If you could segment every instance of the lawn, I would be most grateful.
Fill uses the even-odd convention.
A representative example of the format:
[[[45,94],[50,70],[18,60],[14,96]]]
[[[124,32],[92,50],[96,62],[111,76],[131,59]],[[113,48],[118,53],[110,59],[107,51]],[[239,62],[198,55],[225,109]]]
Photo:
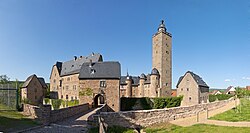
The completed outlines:
[[[233,122],[246,121],[250,121],[250,100],[246,99],[241,99],[241,103],[235,110],[235,108],[220,114],[216,115],[214,115],[216,116],[209,118],[214,120],[229,121]]]
[[[217,126],[213,125],[199,124],[188,127],[182,127],[167,123],[163,123],[159,124],[149,127],[143,130],[147,133],[217,133],[231,133],[235,132],[240,133],[248,133],[250,132],[250,128],[244,127],[235,127]]]
[[[2,105],[0,105],[0,132],[9,132],[21,130],[35,126],[39,125],[34,121],[23,116],[20,112],[12,110],[5,111],[1,111],[4,109],[8,109],[8,108]]]
[[[217,126],[213,125],[199,124],[188,127],[183,127],[175,125],[168,123],[159,123],[161,124],[156,124],[151,126],[144,129],[143,130],[144,132],[149,133],[217,133],[235,133],[233,132],[242,133],[248,133],[250,132],[250,128],[244,127],[235,127]],[[110,127],[108,133],[133,133],[133,130],[120,127],[112,127],[111,129]],[[89,133],[94,133],[98,132],[98,128],[94,128],[90,130]]]

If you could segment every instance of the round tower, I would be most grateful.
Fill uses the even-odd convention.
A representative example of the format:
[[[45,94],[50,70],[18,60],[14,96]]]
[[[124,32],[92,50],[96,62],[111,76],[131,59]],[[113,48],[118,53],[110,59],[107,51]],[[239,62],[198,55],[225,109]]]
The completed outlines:
[[[159,71],[155,68],[153,68],[151,72],[150,79],[150,83],[151,81],[150,86],[150,97],[156,97],[160,96],[160,93],[158,87],[159,89],[159,80],[160,76],[159,75]]]
[[[139,93],[140,95],[139,94],[140,97],[144,97],[144,85],[146,77],[146,76],[143,72],[140,76],[140,80],[139,83],[140,81]]]
[[[132,77],[127,74],[126,81],[127,86],[125,87],[127,87],[126,90],[126,96],[128,97],[132,97]]]

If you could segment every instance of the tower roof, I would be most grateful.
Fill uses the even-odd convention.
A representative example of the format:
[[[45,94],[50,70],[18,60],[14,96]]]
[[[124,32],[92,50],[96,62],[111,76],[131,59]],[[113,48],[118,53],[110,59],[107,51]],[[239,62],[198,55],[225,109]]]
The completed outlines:
[[[159,71],[155,68],[153,68],[151,72],[151,75],[159,75]]]
[[[161,23],[158,28],[158,32],[162,32],[166,33],[166,28],[164,22],[164,20],[161,20]]]

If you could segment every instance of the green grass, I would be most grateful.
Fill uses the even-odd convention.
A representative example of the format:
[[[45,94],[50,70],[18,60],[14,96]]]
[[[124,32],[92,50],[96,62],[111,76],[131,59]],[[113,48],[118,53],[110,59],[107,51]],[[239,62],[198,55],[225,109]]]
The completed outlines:
[[[27,128],[34,127],[32,126],[37,126],[38,124],[34,121],[30,119],[29,119],[24,116],[19,112],[11,110],[7,111],[1,111],[0,109],[0,131],[7,132],[17,131],[20,130]],[[3,109],[8,109],[8,108],[2,105],[0,105],[0,108]]]
[[[216,115],[214,115],[216,116],[209,118],[214,120],[229,121],[233,122],[246,121],[250,121],[250,100],[245,99],[241,99],[241,104],[235,108],[220,114]]]
[[[116,126],[112,126],[114,127],[109,127],[107,133],[134,133],[133,129],[130,129],[122,127]],[[87,132],[92,133],[98,133],[99,132],[99,128],[92,128]]]
[[[213,125],[199,124],[188,127],[182,127],[167,123],[166,122],[164,126],[155,126],[144,129],[145,132],[146,130],[146,133],[230,133],[228,132],[232,133],[234,132],[241,133],[246,133],[250,132],[250,128],[244,127],[235,127],[217,126]]]
[[[156,124],[151,126],[144,129],[143,130],[144,132],[149,133],[235,133],[233,132],[242,133],[248,133],[250,132],[250,128],[244,127],[235,127],[219,126],[213,125],[199,124],[188,127],[183,127],[175,125],[168,123],[159,123],[161,124]],[[133,131],[132,129],[128,129],[116,126],[116,127],[110,127],[108,133],[133,133]],[[89,130],[89,133],[96,133],[98,132],[98,128],[93,128]]]

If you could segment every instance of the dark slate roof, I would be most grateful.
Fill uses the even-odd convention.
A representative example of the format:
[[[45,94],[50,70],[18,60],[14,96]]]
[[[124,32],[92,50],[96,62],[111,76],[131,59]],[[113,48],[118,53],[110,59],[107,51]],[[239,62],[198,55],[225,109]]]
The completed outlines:
[[[22,88],[26,88],[29,84],[33,78],[33,77],[37,77],[36,76],[34,73],[33,75],[29,76],[26,80],[22,86]]]
[[[138,86],[140,81],[140,77],[138,76],[130,76],[132,77],[131,81],[132,79],[132,85],[137,86]],[[121,76],[120,83],[122,85],[126,85],[127,76]],[[150,84],[150,75],[146,75],[148,76],[145,76],[145,84]]]
[[[80,70],[79,79],[103,79],[120,79],[121,75],[121,70],[120,63],[118,62],[94,62],[96,63],[91,63],[91,66],[90,63],[83,63]]]
[[[190,71],[187,71],[189,72],[185,72],[187,73],[183,76],[179,78],[179,80],[176,87],[178,88],[179,83],[182,81],[183,77],[188,73],[190,73],[196,82],[199,86],[208,87],[209,89],[209,87],[204,81],[201,77],[194,73]]]
[[[38,77],[39,82],[40,82],[43,87],[43,88],[47,88],[47,84],[45,82],[44,78],[40,77]]]
[[[145,77],[147,77],[145,83],[146,84],[150,84],[151,83],[150,80],[150,74],[149,74]]]
[[[22,88],[26,88],[30,83],[33,78],[37,78],[42,86],[45,88],[47,88],[47,84],[45,82],[44,78],[40,77],[37,77],[34,73],[33,75],[29,76],[26,80],[22,86]]]
[[[60,76],[63,76],[73,74],[79,73],[82,65],[84,63],[92,61],[93,63],[96,62],[101,62],[103,61],[102,56],[101,54],[97,53],[96,54],[92,53],[92,54],[86,57],[81,56],[80,58],[79,56],[79,58],[64,62],[63,64],[62,62],[62,67],[61,71]]]
[[[61,74],[62,66],[62,62],[56,62],[55,66],[56,66],[59,73],[60,74]]]
[[[151,75],[159,75],[159,71],[155,68],[153,68],[151,72]]]

